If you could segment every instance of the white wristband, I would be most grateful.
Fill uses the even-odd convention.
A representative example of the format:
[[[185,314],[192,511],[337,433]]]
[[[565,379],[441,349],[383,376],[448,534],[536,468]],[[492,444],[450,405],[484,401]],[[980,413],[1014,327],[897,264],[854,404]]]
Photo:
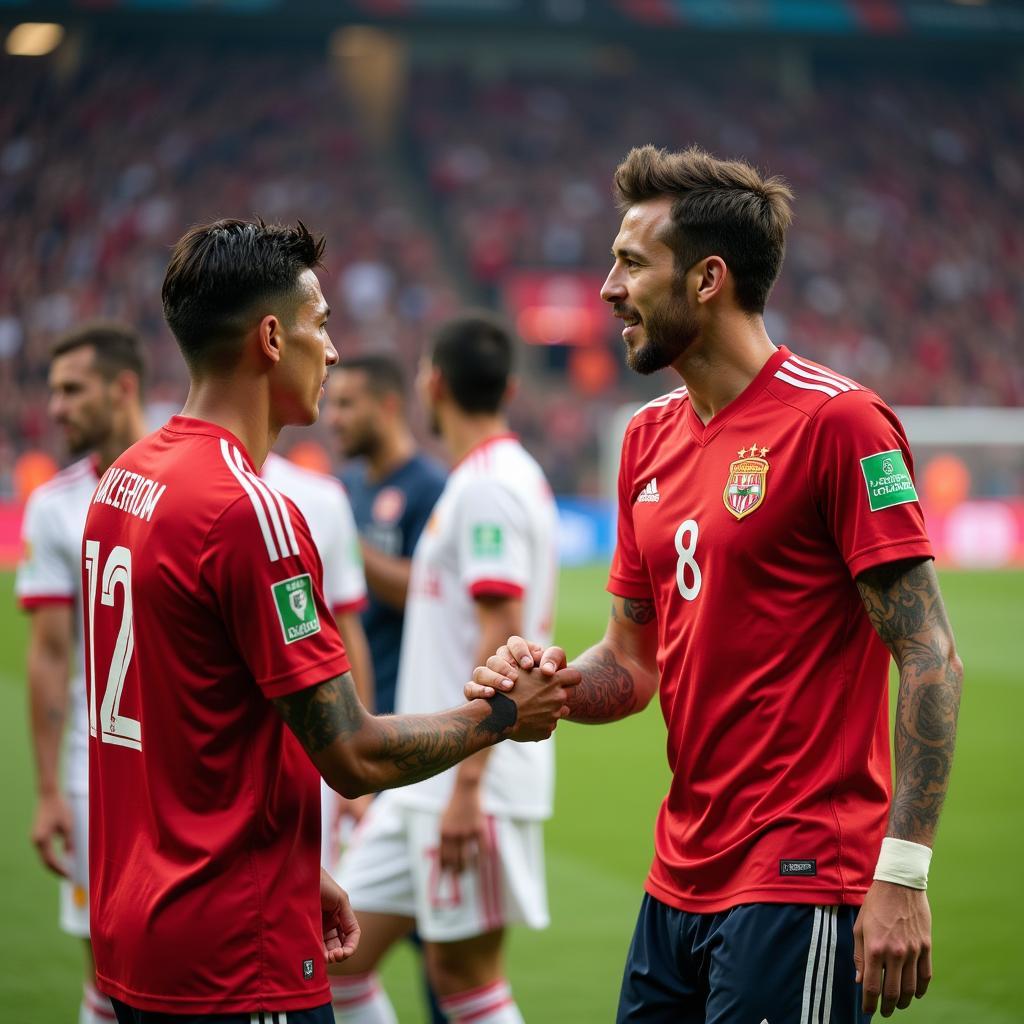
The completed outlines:
[[[874,875],[876,879],[920,890],[927,889],[928,872],[933,851],[924,845],[891,837],[885,837],[882,841],[881,849]]]

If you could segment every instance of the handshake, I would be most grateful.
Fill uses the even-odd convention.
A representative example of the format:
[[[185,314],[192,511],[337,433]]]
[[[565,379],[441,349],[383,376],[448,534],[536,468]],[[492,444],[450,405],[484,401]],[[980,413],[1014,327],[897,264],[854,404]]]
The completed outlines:
[[[582,681],[579,670],[567,666],[565,652],[559,647],[543,648],[513,635],[485,664],[474,669],[472,681],[465,685],[464,692],[467,700],[484,699],[492,703],[491,725],[505,732],[506,738],[519,742],[534,742],[551,737],[559,720],[570,716],[570,691]]]

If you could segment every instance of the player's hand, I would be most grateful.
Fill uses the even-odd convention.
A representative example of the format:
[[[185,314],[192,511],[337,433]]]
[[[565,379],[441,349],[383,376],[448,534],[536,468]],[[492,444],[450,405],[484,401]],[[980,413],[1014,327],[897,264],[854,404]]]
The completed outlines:
[[[73,852],[72,829],[72,815],[69,805],[61,794],[55,793],[48,796],[41,796],[38,801],[31,831],[31,839],[43,864],[49,869],[62,877],[68,877],[68,856]]]
[[[506,692],[512,689],[521,669],[529,671],[539,664],[541,673],[553,678],[560,671],[568,671],[570,675],[561,675],[558,680],[574,686],[579,682],[577,670],[566,670],[567,661],[564,649],[554,646],[545,649],[518,636],[513,636],[488,659],[485,666],[479,666],[474,670],[473,679],[463,690],[468,700],[493,697],[496,691]]]
[[[479,784],[461,784],[456,781],[451,798],[440,820],[439,843],[439,860],[441,870],[459,874],[476,861],[477,857],[490,851],[491,843],[488,823],[481,806]]]
[[[320,894],[324,948],[324,955],[328,963],[339,963],[354,954],[358,946],[360,935],[360,927],[350,904],[348,894],[321,868],[320,879]]]
[[[507,737],[518,742],[532,742],[546,739],[553,733],[558,721],[569,716],[570,710],[568,706],[569,690],[580,682],[580,674],[574,671],[566,673],[567,679],[551,678],[543,675],[539,669],[524,670],[520,669],[517,676],[516,687],[506,695],[517,705],[517,719]]]
[[[876,880],[869,889],[854,928],[854,957],[857,981],[863,983],[863,1011],[868,1015],[875,1011],[881,997],[881,1015],[888,1018],[895,1009],[907,1009],[914,997],[921,998],[925,995],[932,976],[931,945],[931,914],[925,891]]]

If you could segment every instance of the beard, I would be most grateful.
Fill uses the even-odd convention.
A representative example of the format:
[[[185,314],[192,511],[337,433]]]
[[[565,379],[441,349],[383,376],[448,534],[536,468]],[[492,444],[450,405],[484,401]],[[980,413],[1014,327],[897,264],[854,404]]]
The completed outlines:
[[[699,334],[700,325],[681,289],[673,289],[673,295],[643,319],[644,341],[635,347],[627,347],[626,360],[630,369],[643,375],[650,375],[673,364],[678,357],[692,344]]]

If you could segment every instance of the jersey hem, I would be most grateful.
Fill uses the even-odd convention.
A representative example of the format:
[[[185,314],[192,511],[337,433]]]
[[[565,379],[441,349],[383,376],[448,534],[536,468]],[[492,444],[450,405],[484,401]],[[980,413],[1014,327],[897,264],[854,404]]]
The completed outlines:
[[[330,986],[326,984],[315,991],[291,992],[251,997],[234,995],[217,998],[206,996],[161,996],[137,992],[120,985],[96,972],[97,988],[109,997],[115,998],[133,1008],[149,1012],[177,1014],[185,1010],[193,1014],[217,1014],[302,1011],[316,1009],[331,1002]]]
[[[606,585],[606,591],[614,596],[631,599],[653,599],[653,594],[649,584],[632,581],[616,575],[609,575],[608,581]]]
[[[894,543],[887,541],[866,550],[859,552],[848,560],[849,571],[854,578],[867,570],[886,563],[919,556],[925,557],[930,559],[934,558],[932,546],[926,536]]]
[[[659,901],[682,911],[693,913],[717,913],[739,905],[755,903],[832,905],[862,905],[867,888],[830,886],[816,889],[785,886],[776,887],[766,886],[740,890],[718,896],[700,897],[681,896],[664,888],[649,876],[645,883],[645,891]]]
[[[298,672],[285,672],[265,681],[258,679],[258,684],[265,697],[272,698],[286,696],[319,684],[350,671],[351,666],[346,656],[334,654]],[[327,669],[332,665],[340,666],[335,672]]]
[[[44,594],[18,596],[19,607],[24,611],[30,611],[42,607],[52,605],[74,605],[74,595]]]

